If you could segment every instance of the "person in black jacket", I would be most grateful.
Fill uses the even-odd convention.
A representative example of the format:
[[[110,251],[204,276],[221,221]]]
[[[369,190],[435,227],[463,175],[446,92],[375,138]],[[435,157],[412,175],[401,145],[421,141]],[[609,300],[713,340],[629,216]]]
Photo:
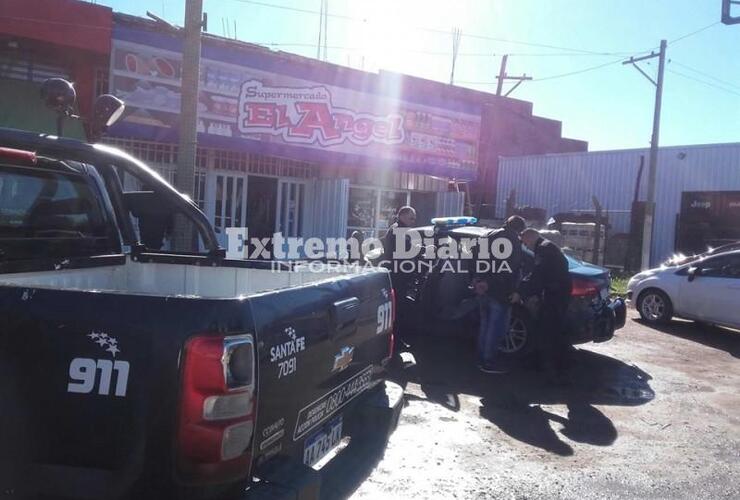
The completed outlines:
[[[555,243],[543,238],[535,229],[526,229],[521,236],[523,244],[534,253],[534,266],[530,275],[522,281],[520,294],[523,298],[538,297],[541,301],[536,329],[539,339],[541,362],[546,370],[561,376],[566,369],[564,356],[570,345],[567,336],[565,320],[572,289],[572,283],[567,259],[560,248]]]
[[[490,243],[498,238],[507,238],[511,243],[512,250],[510,256],[506,259],[506,265],[493,258],[476,277],[473,286],[476,293],[479,297],[480,307],[480,326],[477,346],[478,366],[481,371],[488,373],[504,373],[507,369],[499,363],[499,348],[502,340],[509,331],[511,314],[511,303],[520,281],[521,257],[521,245],[518,233],[525,228],[525,222],[521,217],[516,216],[509,218],[501,230],[491,232],[488,237]]]
[[[383,249],[382,265],[390,270],[391,283],[395,292],[397,308],[397,320],[399,340],[403,343],[407,341],[412,320],[409,316],[409,310],[406,298],[410,284],[415,276],[412,265],[405,269],[402,265],[406,259],[400,259],[396,257],[397,245],[399,239],[398,234],[402,235],[404,230],[414,227],[416,222],[416,210],[410,206],[403,206],[398,210],[393,222],[385,234],[380,239]],[[412,239],[407,234],[403,238],[407,250],[411,245]]]

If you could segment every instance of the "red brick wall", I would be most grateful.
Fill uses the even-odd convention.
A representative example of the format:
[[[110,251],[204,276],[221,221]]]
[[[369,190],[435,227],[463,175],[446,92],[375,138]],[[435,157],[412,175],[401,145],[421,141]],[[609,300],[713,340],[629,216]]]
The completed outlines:
[[[56,45],[79,49],[100,54],[109,54],[111,45],[112,21],[112,9],[74,0],[2,0],[2,13],[0,17],[0,33],[47,42]]]
[[[76,90],[78,109],[81,115],[85,117],[91,116],[95,89],[95,70],[100,67],[107,68],[111,48],[112,22],[112,9],[74,0],[0,0],[2,4],[0,18],[0,41],[14,41],[21,56],[35,58],[66,69],[70,74]]]
[[[534,116],[532,112],[532,106],[523,106],[521,101],[499,98],[494,98],[483,106],[479,159],[479,178],[471,187],[473,201],[476,206],[495,206],[497,175],[499,157],[554,153],[588,151],[588,142],[561,137],[562,125],[560,121]],[[492,217],[491,213],[480,213],[486,218]]]

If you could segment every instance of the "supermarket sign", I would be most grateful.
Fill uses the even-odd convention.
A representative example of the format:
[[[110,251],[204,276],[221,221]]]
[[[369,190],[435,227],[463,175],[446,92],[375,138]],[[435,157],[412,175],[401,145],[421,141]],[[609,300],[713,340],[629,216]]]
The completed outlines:
[[[331,92],[327,87],[280,87],[266,86],[255,79],[243,83],[240,94],[237,122],[239,131],[245,134],[260,133],[281,136],[287,143],[318,145],[322,147],[338,145],[348,141],[356,145],[365,146],[373,142],[389,145],[402,144],[404,140],[403,116],[397,113],[379,116],[368,113],[359,113],[352,110],[333,106]]]
[[[367,73],[244,46],[234,42],[203,38],[198,106],[198,141],[200,146],[285,157],[307,162],[374,168],[386,166],[401,170],[462,179],[474,179],[478,168],[478,145],[480,130],[480,105],[443,97],[414,81],[387,74]],[[181,94],[182,40],[175,35],[154,31],[118,20],[113,33],[110,82],[110,91],[126,102],[126,111],[120,122],[112,128],[111,135],[163,142],[177,142]]]

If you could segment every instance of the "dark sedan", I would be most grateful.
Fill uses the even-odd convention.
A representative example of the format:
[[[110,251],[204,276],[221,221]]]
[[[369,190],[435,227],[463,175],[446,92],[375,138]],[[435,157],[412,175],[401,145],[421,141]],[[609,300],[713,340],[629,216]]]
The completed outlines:
[[[433,231],[436,245],[447,246],[454,242],[459,248],[458,256],[447,258],[437,257],[432,268],[422,266],[406,293],[401,293],[399,299],[406,302],[405,307],[409,317],[414,318],[413,327],[420,334],[449,330],[461,321],[465,322],[465,331],[472,333],[477,332],[474,324],[477,320],[477,302],[470,287],[476,259],[476,248],[468,248],[468,241],[483,239],[491,240],[499,237],[499,232],[490,228],[475,226],[456,227],[423,227],[415,229],[423,233]],[[609,292],[611,280],[607,269],[567,256],[570,271],[573,281],[572,296],[567,316],[568,332],[572,344],[607,341],[613,337],[615,331],[625,325],[626,309],[623,299],[612,299]],[[517,305],[513,309],[510,331],[500,349],[510,355],[521,356],[531,351],[536,343],[533,334],[534,319],[537,313],[538,304],[531,300],[524,305]],[[533,254],[524,248],[524,275],[533,263]]]

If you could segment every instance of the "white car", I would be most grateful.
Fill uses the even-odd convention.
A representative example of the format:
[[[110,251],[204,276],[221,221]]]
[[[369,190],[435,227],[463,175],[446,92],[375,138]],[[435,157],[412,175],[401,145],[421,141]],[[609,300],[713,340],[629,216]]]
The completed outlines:
[[[628,305],[636,309],[644,320],[649,323],[663,323],[669,321],[673,316],[740,329],[740,250],[727,252],[702,256],[695,260],[676,266],[664,266],[639,273],[631,278],[628,284],[627,301]]]

